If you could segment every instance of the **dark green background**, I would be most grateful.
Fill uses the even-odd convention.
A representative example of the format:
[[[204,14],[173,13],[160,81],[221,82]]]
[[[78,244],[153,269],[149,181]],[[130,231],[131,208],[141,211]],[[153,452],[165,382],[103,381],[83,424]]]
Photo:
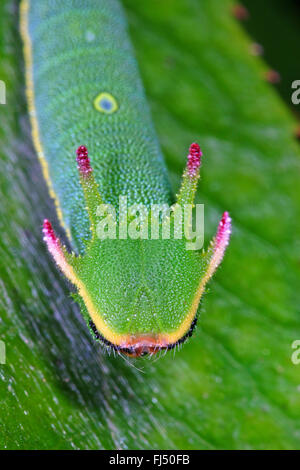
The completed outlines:
[[[264,52],[264,57],[271,68],[280,72],[281,79],[276,86],[279,92],[288,105],[291,105],[291,84],[295,79],[299,79],[300,52],[299,43],[300,19],[300,4],[299,0],[266,0],[262,2],[259,0],[246,0],[242,3],[249,9],[249,16],[248,20],[244,22],[244,26],[254,40],[263,46]],[[292,105],[293,111],[299,114],[299,110]]]

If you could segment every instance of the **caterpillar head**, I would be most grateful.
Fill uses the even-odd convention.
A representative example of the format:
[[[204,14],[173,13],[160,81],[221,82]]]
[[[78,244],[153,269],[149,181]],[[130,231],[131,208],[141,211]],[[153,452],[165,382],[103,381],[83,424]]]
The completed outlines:
[[[43,229],[45,242],[56,263],[64,274],[77,288],[76,298],[80,304],[81,310],[93,334],[107,346],[131,356],[142,356],[164,350],[172,349],[183,342],[191,335],[196,324],[198,307],[207,283],[222,260],[231,233],[231,220],[227,212],[223,214],[216,235],[206,252],[191,248],[191,242],[187,234],[191,226],[191,210],[187,216],[183,208],[192,207],[199,177],[202,153],[198,144],[191,144],[181,186],[176,203],[170,210],[161,212],[152,207],[145,211],[139,206],[135,208],[135,218],[131,209],[121,214],[121,205],[116,212],[101,199],[93,173],[86,147],[80,146],[77,151],[77,161],[80,179],[83,189],[91,227],[91,239],[87,242],[84,256],[77,256],[69,253],[56,236],[49,221],[45,219]]]

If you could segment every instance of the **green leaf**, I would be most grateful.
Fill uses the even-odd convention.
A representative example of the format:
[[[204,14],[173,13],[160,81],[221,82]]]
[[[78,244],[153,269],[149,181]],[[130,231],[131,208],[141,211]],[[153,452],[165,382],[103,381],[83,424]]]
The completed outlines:
[[[0,176],[1,212],[0,267],[0,339],[6,343],[6,364],[0,366],[0,447],[12,449],[82,449],[251,448],[300,448],[300,367],[291,363],[292,341],[300,338],[299,245],[300,195],[299,188],[300,150],[293,137],[296,123],[271,86],[263,80],[267,65],[250,54],[250,41],[231,15],[232,1],[204,0],[124,1],[131,33],[157,130],[167,161],[174,188],[178,188],[188,146],[194,139],[200,142],[204,152],[201,185],[197,198],[206,208],[206,241],[210,239],[223,210],[229,210],[234,222],[232,241],[224,261],[204,300],[198,330],[180,352],[170,353],[156,360],[129,360],[103,354],[99,345],[93,342],[75,303],[68,296],[69,289],[50,259],[42,242],[41,223],[44,216],[54,219],[54,207],[49,197],[31,141],[25,103],[21,48],[17,33],[16,2],[5,0],[0,5],[0,79],[5,81],[7,89],[7,105],[1,105],[0,149],[2,169]]]

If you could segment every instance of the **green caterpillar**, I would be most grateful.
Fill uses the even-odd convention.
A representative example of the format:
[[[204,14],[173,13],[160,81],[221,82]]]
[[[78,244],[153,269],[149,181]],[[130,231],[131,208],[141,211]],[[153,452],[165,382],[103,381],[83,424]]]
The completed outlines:
[[[133,356],[152,354],[163,349],[172,349],[190,336],[197,319],[197,310],[206,284],[220,263],[229,240],[231,223],[228,213],[224,213],[215,238],[206,253],[187,249],[187,231],[191,223],[191,216],[177,229],[179,209],[193,204],[200,168],[202,154],[198,144],[191,144],[181,186],[176,202],[172,196],[165,165],[155,134],[133,53],[128,37],[126,23],[119,3],[115,0],[70,0],[63,2],[56,0],[21,0],[21,33],[24,45],[26,89],[33,139],[51,194],[55,201],[59,218],[77,254],[68,252],[56,236],[49,221],[45,219],[43,229],[45,241],[52,256],[63,273],[77,288],[76,298],[91,330],[104,344],[120,352]],[[153,237],[148,222],[154,220],[154,207],[163,204],[168,206],[173,203],[171,210],[155,219],[159,233],[168,221],[173,234],[168,237]],[[138,223],[131,209],[123,215],[120,196],[126,199],[127,207],[135,207]],[[112,236],[98,236],[101,227],[106,229]],[[133,222],[137,236],[127,237]],[[125,225],[125,237],[121,229],[121,217]],[[77,148],[77,169],[74,156]]]

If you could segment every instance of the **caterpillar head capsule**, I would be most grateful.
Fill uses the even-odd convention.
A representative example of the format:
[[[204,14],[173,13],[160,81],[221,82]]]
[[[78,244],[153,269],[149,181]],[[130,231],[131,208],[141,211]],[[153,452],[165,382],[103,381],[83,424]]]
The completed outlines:
[[[166,211],[157,212],[157,208],[135,208],[135,218],[131,207],[127,208],[124,215],[121,205],[116,210],[103,200],[99,193],[86,147],[81,145],[77,150],[77,162],[80,180],[83,190],[90,221],[91,237],[87,243],[84,256],[77,256],[69,253],[56,236],[49,221],[45,219],[43,228],[44,238],[49,251],[60,269],[77,289],[76,297],[89,327],[95,336],[106,346],[130,356],[139,357],[174,348],[185,341],[191,335],[196,324],[199,304],[207,283],[214,273],[221,261],[229,241],[231,230],[231,220],[228,213],[224,212],[215,237],[206,251],[200,251],[198,247],[190,250],[191,240],[188,236],[192,223],[192,210],[186,215],[185,210],[186,206],[193,208],[196,189],[200,174],[202,154],[199,144],[193,143],[190,147],[180,189],[175,204]]]

